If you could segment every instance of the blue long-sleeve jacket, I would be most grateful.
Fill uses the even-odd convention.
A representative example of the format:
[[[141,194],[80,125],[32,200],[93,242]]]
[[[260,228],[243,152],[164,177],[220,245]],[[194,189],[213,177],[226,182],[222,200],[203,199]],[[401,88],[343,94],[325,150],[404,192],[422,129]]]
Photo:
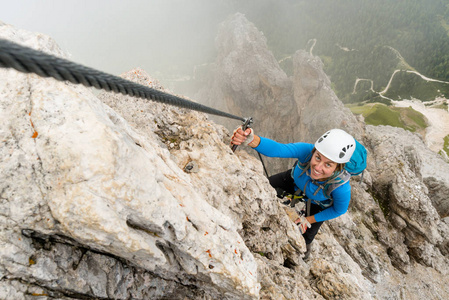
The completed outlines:
[[[296,158],[301,162],[305,162],[313,149],[315,145],[306,143],[298,143],[282,144],[269,139],[268,138],[260,137],[261,139],[260,144],[254,149],[267,157]],[[331,193],[333,200],[333,205],[314,215],[316,222],[324,221],[335,218],[345,213],[348,208],[351,196],[351,188],[349,182],[348,182],[338,187]],[[328,200],[321,189],[315,196],[314,194],[319,187],[318,185],[313,183],[309,170],[300,176],[303,170],[296,165],[292,173],[295,184],[295,190],[299,189],[304,192],[307,197],[314,203],[319,204],[320,201]],[[304,186],[307,189],[304,191]]]

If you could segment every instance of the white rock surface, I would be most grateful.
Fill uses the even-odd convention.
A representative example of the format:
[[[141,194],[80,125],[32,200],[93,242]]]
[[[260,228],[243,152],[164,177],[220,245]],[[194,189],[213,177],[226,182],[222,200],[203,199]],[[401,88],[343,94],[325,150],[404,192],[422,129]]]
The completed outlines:
[[[50,235],[62,235],[90,248],[117,256],[163,278],[169,279],[179,276],[179,272],[200,278],[212,288],[238,298],[257,297],[260,287],[257,278],[257,263],[237,231],[241,225],[208,204],[207,198],[220,197],[215,193],[202,193],[183,170],[176,165],[167,149],[163,148],[154,133],[140,135],[115,112],[106,106],[86,88],[9,70],[0,69],[1,127],[1,169],[2,225],[17,240],[13,246],[9,242],[10,236],[3,235],[3,243],[10,246],[2,248],[1,257],[8,274],[18,271],[15,261],[22,248],[29,248],[29,241],[19,238],[21,230],[27,229]],[[44,46],[32,35],[19,38],[10,26],[1,26],[0,36],[49,53],[57,47],[49,38]],[[200,130],[203,125],[207,130],[199,133],[203,137],[209,134],[209,139],[219,141],[218,133],[207,128],[208,124],[198,124],[193,130]],[[227,150],[228,162],[221,156],[222,166],[238,164],[238,159]],[[28,277],[38,277],[43,280],[54,280],[45,274],[34,274],[34,267],[24,271]],[[21,255],[26,264],[30,248]],[[215,150],[210,148],[210,155],[217,159]]]
[[[444,109],[440,108],[427,107],[424,103],[418,100],[404,100],[400,101],[393,101],[394,105],[398,107],[411,107],[415,110],[423,114],[427,119],[430,124],[428,128],[426,128],[426,137],[425,135],[426,144],[431,150],[437,153],[443,149],[445,136],[449,135],[449,113],[448,108]],[[447,99],[438,99],[433,102],[440,103],[444,103],[445,100],[447,104]]]

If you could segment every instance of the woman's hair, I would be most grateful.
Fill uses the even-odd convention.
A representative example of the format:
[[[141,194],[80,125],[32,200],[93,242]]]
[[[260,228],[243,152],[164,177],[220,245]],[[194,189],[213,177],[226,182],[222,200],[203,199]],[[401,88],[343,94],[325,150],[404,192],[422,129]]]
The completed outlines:
[[[335,171],[338,172],[344,171],[343,170],[345,166],[345,164],[343,163],[337,163],[337,166]]]

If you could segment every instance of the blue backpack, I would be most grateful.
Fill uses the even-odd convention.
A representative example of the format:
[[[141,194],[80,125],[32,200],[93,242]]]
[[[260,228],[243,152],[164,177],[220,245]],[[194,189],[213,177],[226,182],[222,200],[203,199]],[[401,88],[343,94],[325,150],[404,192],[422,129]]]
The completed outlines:
[[[314,183],[319,186],[319,187],[314,194],[315,196],[321,188],[325,196],[332,201],[326,203],[323,207],[328,207],[332,205],[333,201],[331,194],[335,189],[349,181],[351,177],[362,174],[363,179],[363,172],[366,168],[367,164],[367,151],[365,147],[356,140],[356,147],[352,156],[349,162],[345,164],[344,169],[340,172],[335,174],[324,183],[322,184]],[[298,167],[303,170],[300,176],[302,176],[310,167],[310,161],[312,154],[311,152],[305,162],[300,162],[298,159],[297,163]]]
[[[345,164],[345,165],[344,169],[352,176],[356,176],[362,174],[363,177],[363,172],[366,168],[367,164],[367,151],[365,147],[356,140],[355,139],[356,144],[356,148],[349,162]]]

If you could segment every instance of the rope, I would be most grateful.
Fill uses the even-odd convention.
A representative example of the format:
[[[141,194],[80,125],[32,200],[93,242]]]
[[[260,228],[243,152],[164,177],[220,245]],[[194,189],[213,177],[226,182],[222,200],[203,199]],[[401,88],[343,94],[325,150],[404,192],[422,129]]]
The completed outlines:
[[[13,43],[4,39],[0,39],[0,67],[5,68],[11,68],[24,73],[34,73],[42,77],[52,77],[60,81],[68,81],[75,84],[81,84],[87,87],[92,87],[123,94],[146,99],[179,107],[215,115],[239,120],[245,122],[247,119],[224,112],[169,94],[141,85],[125,79],[77,64],[73,62]]]
[[[260,153],[258,152],[257,151],[260,160],[262,164],[263,168],[267,178],[268,178],[270,177],[268,173],[262,157]]]

